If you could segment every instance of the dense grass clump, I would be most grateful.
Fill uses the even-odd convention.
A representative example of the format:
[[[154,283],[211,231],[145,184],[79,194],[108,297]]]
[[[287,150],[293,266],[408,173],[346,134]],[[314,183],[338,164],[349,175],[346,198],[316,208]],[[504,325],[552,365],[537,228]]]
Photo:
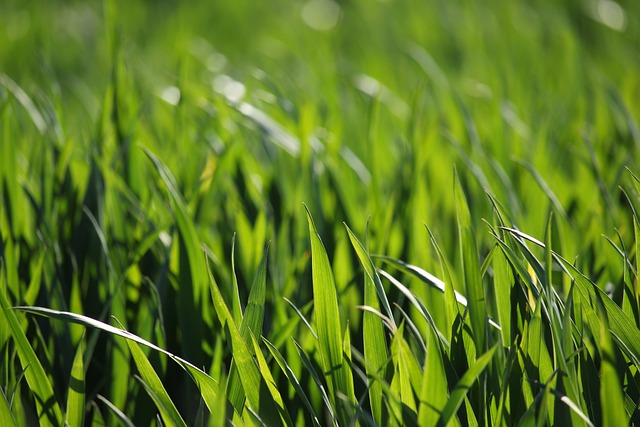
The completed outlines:
[[[640,3],[631,0],[493,1],[356,0],[168,2],[105,0],[101,2],[4,0],[0,12],[0,426],[59,425],[609,425],[640,424],[640,101]]]

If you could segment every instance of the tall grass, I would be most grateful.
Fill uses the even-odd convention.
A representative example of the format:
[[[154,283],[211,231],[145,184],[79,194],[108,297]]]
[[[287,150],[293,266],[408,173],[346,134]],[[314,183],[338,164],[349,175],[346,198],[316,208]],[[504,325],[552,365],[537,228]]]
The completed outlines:
[[[640,310],[640,170],[640,103],[640,7],[634,2],[565,2],[365,1],[148,3],[107,0],[101,3],[8,1],[0,6],[0,425],[603,425],[640,424]]]

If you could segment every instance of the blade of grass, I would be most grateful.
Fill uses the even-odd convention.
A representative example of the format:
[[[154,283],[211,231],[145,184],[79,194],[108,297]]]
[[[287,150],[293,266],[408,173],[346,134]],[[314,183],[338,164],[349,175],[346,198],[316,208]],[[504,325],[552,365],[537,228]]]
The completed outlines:
[[[249,345],[251,341],[251,335],[257,336],[261,336],[264,313],[264,307],[266,295],[266,272],[269,244],[267,244],[264,250],[264,254],[257,271],[252,285],[244,315],[241,320],[240,329],[240,334],[247,345],[250,351],[253,347]],[[245,396],[237,371],[236,365],[232,365],[228,381],[227,392],[229,400],[236,409],[241,413],[244,402]]]
[[[384,371],[389,356],[383,327],[381,319],[373,313],[366,311],[363,314],[363,336],[364,354],[368,363],[365,368],[369,378],[377,376],[386,377]],[[364,305],[379,310],[378,298],[383,304],[391,322],[395,326],[387,298],[379,276],[366,250],[351,231],[345,224],[351,242],[365,271],[364,296]],[[382,386],[374,380],[369,382],[369,400],[371,407],[372,417],[378,425],[384,425],[383,412],[383,400]]]
[[[456,205],[459,239],[459,245],[461,256],[464,282],[469,304],[468,305],[474,340],[478,352],[483,354],[487,349],[487,316],[486,305],[482,280],[479,267],[477,246],[474,231],[472,227],[468,205],[456,170],[454,181],[454,196]]]
[[[17,426],[16,420],[15,420],[5,396],[4,391],[0,387],[0,425],[10,427]]]
[[[309,210],[306,208],[311,243],[312,275],[316,328],[318,335],[319,350],[324,374],[327,379],[330,397],[335,406],[337,402],[336,397],[338,393],[342,393],[352,404],[356,403],[354,391],[353,379],[347,362],[343,356],[342,345],[343,341],[336,287],[328,257],[323,244],[316,230]],[[346,424],[351,418],[343,404],[339,404],[339,421]]]
[[[84,425],[85,405],[85,382],[84,359],[85,342],[83,337],[79,343],[73,363],[69,383],[66,411],[66,423],[71,427],[80,427]]]
[[[158,409],[165,425],[182,426],[186,426],[185,422],[169,396],[160,378],[140,347],[133,340],[127,340],[127,344],[130,350],[136,366],[142,377],[141,382]]]
[[[215,310],[221,325],[230,338],[232,346],[232,350],[233,360],[236,365],[248,404],[262,419],[270,425],[282,425],[282,419],[278,416],[279,410],[271,395],[263,388],[263,384],[260,372],[254,360],[247,344],[242,337],[238,328],[233,319],[232,315],[222,297],[222,295],[207,263],[207,271],[209,276],[211,292]]]

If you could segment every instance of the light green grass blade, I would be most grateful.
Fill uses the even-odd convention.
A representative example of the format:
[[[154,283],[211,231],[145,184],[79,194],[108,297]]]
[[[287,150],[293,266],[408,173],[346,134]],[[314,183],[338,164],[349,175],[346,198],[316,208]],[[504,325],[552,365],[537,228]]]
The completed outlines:
[[[602,312],[604,308],[598,307],[601,314],[600,318],[602,320],[600,331],[600,347],[602,358],[600,370],[601,380],[600,392],[602,416],[602,423],[603,427],[613,427],[627,425],[629,417],[625,409],[623,388],[620,383],[616,366],[620,364],[617,362],[612,337],[607,323],[606,314]]]
[[[316,230],[310,213],[307,208],[307,215],[311,244],[312,272],[314,303],[314,309],[320,356],[323,370],[328,383],[329,395],[335,406],[337,393],[342,393],[352,404],[356,403],[354,392],[353,379],[347,362],[343,356],[342,348],[343,340],[336,288],[329,260],[322,242]],[[348,423],[350,418],[344,406],[340,403],[339,418],[341,423]]]
[[[25,368],[25,377],[31,391],[33,392],[38,413],[38,423],[43,426],[57,426],[62,425],[63,421],[62,413],[59,405],[57,401],[51,384],[43,367],[28,340],[15,314],[10,307],[3,285],[4,279],[3,271],[0,271],[0,308],[2,311],[0,318],[1,322],[8,325],[16,345],[20,362]]]
[[[468,371],[462,376],[452,391],[449,399],[446,405],[443,409],[438,425],[446,426],[452,420],[460,406],[463,402],[470,388],[491,361],[500,344],[496,344],[487,352],[477,359],[474,365],[470,367]]]
[[[216,381],[207,374],[189,362],[128,331],[120,329],[92,318],[86,316],[68,312],[53,310],[46,308],[29,306],[31,307],[13,307],[16,309],[54,319],[77,324],[101,330],[109,333],[146,346],[167,356],[177,363],[190,374],[198,386],[205,402],[210,410],[215,407],[216,398],[218,390]]]
[[[266,295],[266,278],[267,260],[269,244],[265,247],[263,257],[258,267],[250,292],[244,315],[241,319],[240,330],[240,334],[251,352],[252,349],[251,342],[251,335],[257,336],[261,336],[262,332],[262,326],[264,315],[264,307]],[[236,365],[232,365],[229,376],[228,391],[228,396],[229,400],[236,409],[241,413],[245,395],[243,389],[237,370]]]
[[[363,311],[363,334],[364,356],[367,361],[366,370],[369,378],[385,377],[385,369],[388,363],[388,345],[385,338],[384,329],[381,319],[370,311]],[[379,310],[378,298],[384,297],[383,303],[388,315],[392,315],[380,278],[367,252],[349,228],[345,225],[352,244],[357,253],[365,271],[364,292],[364,305]],[[369,399],[372,417],[378,425],[384,425],[383,412],[383,398],[382,385],[372,378],[369,383]],[[389,317],[392,324],[393,318]]]
[[[232,317],[231,313],[223,299],[217,284],[207,264],[207,269],[209,277],[212,299],[219,320],[223,328],[230,338],[232,346],[233,361],[237,367],[240,378],[248,404],[260,417],[264,422],[270,425],[282,425],[282,421],[280,417],[278,408],[272,397],[262,386],[264,385],[261,379],[261,375],[247,344],[242,337],[239,330]]]
[[[131,340],[127,340],[127,344],[130,350],[136,366],[142,377],[142,383],[145,389],[156,405],[165,424],[176,426],[187,426],[168,394],[161,380],[155,371],[153,367],[145,355],[137,344]]]
[[[16,420],[15,420],[5,396],[4,391],[0,387],[0,425],[10,427],[17,426]]]
[[[435,426],[438,421],[445,406],[448,400],[448,384],[440,346],[435,332],[430,328],[427,332],[427,351],[419,399],[420,405],[418,415],[418,423],[422,426]]]
[[[73,362],[69,384],[66,409],[66,423],[71,427],[80,427],[84,425],[85,405],[85,377],[84,364],[85,342],[83,337],[80,341]]]
[[[483,285],[479,267],[477,246],[468,205],[456,171],[455,175],[454,194],[456,205],[460,249],[463,273],[472,330],[476,348],[479,353],[483,353],[487,348],[487,313]]]

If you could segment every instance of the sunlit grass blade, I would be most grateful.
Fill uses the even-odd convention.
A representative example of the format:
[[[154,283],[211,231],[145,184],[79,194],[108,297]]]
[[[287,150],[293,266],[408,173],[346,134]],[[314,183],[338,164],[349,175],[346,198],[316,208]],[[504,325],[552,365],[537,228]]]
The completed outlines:
[[[385,368],[388,364],[388,348],[381,319],[373,313],[365,311],[363,315],[363,336],[364,354],[368,363],[365,367],[370,378],[377,376],[385,377]],[[352,244],[357,253],[365,271],[364,290],[364,305],[379,310],[379,297],[382,302],[389,317],[391,324],[395,326],[387,298],[379,276],[366,250],[347,226],[345,225]],[[373,378],[369,384],[369,398],[372,416],[376,423],[380,425],[384,425],[383,412],[383,400],[382,385]]]
[[[491,361],[500,344],[496,344],[488,351],[476,360],[475,364],[462,376],[452,391],[446,405],[443,409],[437,425],[448,425],[452,420],[460,406],[463,402],[470,388]]]
[[[137,368],[142,377],[141,381],[145,389],[156,405],[165,424],[177,426],[187,426],[168,394],[160,378],[147,358],[138,345],[138,344],[131,340],[126,340]]]
[[[427,351],[419,398],[420,405],[418,415],[418,423],[422,426],[435,426],[440,418],[442,411],[447,403],[449,394],[448,385],[443,359],[442,351],[434,330],[429,329],[427,332]]]
[[[126,427],[135,427],[135,424],[118,408],[114,404],[104,397],[100,395],[96,395],[97,399],[104,403],[110,411],[120,423]],[[97,425],[102,426],[106,425],[99,412],[95,406],[95,410],[93,416],[93,425]]]
[[[71,372],[68,390],[65,419],[67,424],[71,427],[79,427],[84,425],[85,406],[85,377],[84,364],[85,342],[84,337],[80,341],[74,359]]]
[[[10,427],[17,426],[16,420],[15,420],[5,396],[4,392],[0,387],[0,425]]]
[[[323,369],[328,385],[330,397],[335,405],[337,393],[341,393],[355,405],[353,378],[346,360],[343,356],[342,348],[343,340],[336,288],[330,264],[323,244],[318,235],[310,213],[307,208],[307,215],[311,244],[312,270],[315,322],[318,335],[318,345]],[[346,424],[350,418],[343,405],[339,403],[339,419]]]
[[[603,307],[598,307],[602,321],[600,331],[600,347],[602,359],[600,370],[600,375],[601,385],[600,392],[602,416],[602,426],[607,427],[612,427],[626,425],[629,417],[625,410],[624,393],[618,375],[617,368],[620,364],[616,359],[615,348],[614,350],[613,340],[609,331],[606,315],[603,311]]]
[[[233,360],[237,368],[247,401],[248,405],[266,422],[270,425],[282,425],[282,421],[280,417],[278,408],[272,397],[263,387],[263,383],[259,369],[252,357],[252,353],[248,345],[242,337],[238,328],[234,321],[230,311],[223,299],[217,284],[207,264],[207,268],[214,307],[221,325],[230,338],[232,347]],[[236,408],[239,413],[241,412]]]
[[[20,306],[13,309],[20,310],[54,319],[77,324],[101,330],[113,335],[127,339],[146,346],[154,350],[166,355],[177,363],[190,374],[198,386],[205,402],[210,409],[215,406],[216,396],[218,392],[216,381],[203,371],[184,359],[132,333],[83,315],[40,307],[24,307]]]
[[[4,271],[0,268],[0,308],[2,311],[0,318],[4,324],[8,325],[16,345],[20,361],[25,368],[25,377],[30,389],[33,393],[35,398],[38,414],[38,424],[45,426],[57,426],[62,425],[63,421],[62,412],[54,394],[53,388],[45,371],[41,363],[30,344],[15,314],[10,307],[5,291],[4,283]]]
[[[264,315],[264,307],[266,295],[266,276],[267,260],[269,245],[265,247],[263,257],[258,267],[250,292],[244,314],[241,320],[240,328],[239,332],[250,350],[254,347],[249,345],[251,341],[251,335],[257,336],[261,336],[262,332],[262,326]],[[235,365],[233,365],[229,375],[229,381],[227,391],[228,397],[233,406],[240,411],[244,402],[245,395]]]

